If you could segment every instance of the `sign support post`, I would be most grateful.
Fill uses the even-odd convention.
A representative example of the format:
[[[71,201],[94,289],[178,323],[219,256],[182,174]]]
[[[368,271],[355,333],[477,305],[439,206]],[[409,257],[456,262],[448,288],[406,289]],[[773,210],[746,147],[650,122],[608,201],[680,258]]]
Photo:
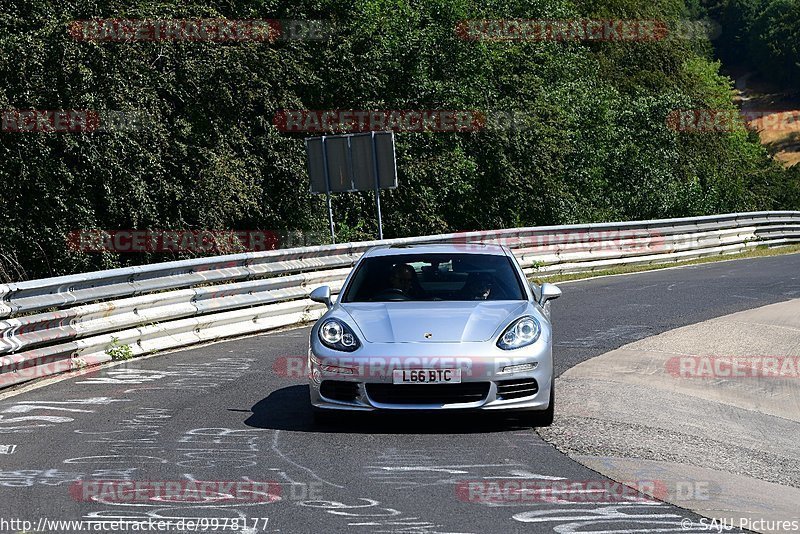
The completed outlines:
[[[330,179],[327,156],[326,137],[324,134],[321,138],[323,163],[323,167],[326,189],[326,199],[332,244],[336,244],[334,222],[333,222],[332,199],[331,194]]]
[[[372,159],[374,174],[374,187],[376,207],[378,227],[378,236],[379,240],[383,240],[382,218],[380,200],[380,187],[379,168],[377,158],[377,149],[376,136],[375,131],[371,132],[372,152]]]

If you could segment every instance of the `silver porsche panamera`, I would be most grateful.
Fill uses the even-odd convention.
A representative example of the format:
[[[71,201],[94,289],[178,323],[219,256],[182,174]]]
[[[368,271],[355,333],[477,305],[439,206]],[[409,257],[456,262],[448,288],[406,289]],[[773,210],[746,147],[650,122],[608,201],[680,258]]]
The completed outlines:
[[[562,294],[553,284],[529,284],[514,256],[504,246],[471,245],[420,245],[400,247],[380,246],[366,252],[350,272],[335,303],[327,286],[317,288],[310,294],[313,300],[327,304],[328,310],[311,329],[309,352],[310,401],[317,419],[344,411],[409,410],[516,410],[530,417],[531,424],[542,426],[552,423],[554,406],[552,335],[548,303]]]

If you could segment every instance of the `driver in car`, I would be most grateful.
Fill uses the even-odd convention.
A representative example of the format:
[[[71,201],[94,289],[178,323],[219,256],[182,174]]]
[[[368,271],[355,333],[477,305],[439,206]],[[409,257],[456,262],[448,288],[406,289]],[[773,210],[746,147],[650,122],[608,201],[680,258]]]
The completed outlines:
[[[463,289],[463,292],[467,300],[488,300],[492,291],[492,282],[487,276],[476,275],[478,276],[472,276]]]
[[[397,290],[407,297],[415,297],[417,292],[416,279],[416,273],[411,265],[405,264],[397,264],[392,267],[390,274],[390,289]]]

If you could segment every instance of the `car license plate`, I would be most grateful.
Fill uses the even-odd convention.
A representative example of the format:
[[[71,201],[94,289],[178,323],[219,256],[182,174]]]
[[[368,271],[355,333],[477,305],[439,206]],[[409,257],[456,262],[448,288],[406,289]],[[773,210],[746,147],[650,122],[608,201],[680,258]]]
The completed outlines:
[[[461,369],[408,369],[404,370],[393,370],[393,384],[433,384],[452,383],[456,384],[461,383]]]

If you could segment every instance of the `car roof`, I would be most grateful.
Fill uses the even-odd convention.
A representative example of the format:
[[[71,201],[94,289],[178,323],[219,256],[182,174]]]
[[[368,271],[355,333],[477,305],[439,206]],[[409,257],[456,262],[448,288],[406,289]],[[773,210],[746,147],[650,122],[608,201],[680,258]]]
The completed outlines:
[[[462,254],[501,255],[503,256],[507,255],[505,248],[499,245],[472,243],[464,243],[462,244],[424,244],[402,245],[382,245],[369,249],[365,254],[365,256],[373,257],[399,255],[416,254],[451,254],[455,253]]]

